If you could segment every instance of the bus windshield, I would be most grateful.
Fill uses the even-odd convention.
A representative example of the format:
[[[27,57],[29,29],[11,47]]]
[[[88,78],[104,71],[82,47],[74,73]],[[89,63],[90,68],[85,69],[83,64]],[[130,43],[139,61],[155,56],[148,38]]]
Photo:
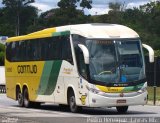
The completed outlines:
[[[91,80],[98,81],[106,83],[125,83],[132,82],[144,79],[145,78],[144,63],[140,42],[139,40],[107,40],[87,39],[85,42],[87,47],[89,51],[90,57],[89,67],[90,75]]]

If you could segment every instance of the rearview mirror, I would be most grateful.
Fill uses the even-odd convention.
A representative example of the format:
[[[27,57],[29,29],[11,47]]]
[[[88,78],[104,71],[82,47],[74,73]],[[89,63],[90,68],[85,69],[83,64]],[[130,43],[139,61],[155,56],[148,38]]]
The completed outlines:
[[[148,46],[150,45],[142,44],[143,47],[148,50],[149,54],[149,59],[150,63],[153,63],[154,61],[154,49],[153,51],[152,47]]]
[[[81,44],[78,44],[79,48],[81,49],[83,53],[84,59],[85,64],[89,64],[89,52],[87,48],[85,48],[87,47]]]

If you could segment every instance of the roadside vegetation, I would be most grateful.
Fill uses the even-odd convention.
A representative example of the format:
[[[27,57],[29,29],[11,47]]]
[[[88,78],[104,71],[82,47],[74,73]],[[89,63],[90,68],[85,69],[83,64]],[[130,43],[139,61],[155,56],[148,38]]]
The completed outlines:
[[[153,101],[154,99],[154,88],[153,87],[149,87],[147,88],[148,92],[148,99],[149,101]],[[156,100],[159,101],[160,101],[160,87],[156,87]]]

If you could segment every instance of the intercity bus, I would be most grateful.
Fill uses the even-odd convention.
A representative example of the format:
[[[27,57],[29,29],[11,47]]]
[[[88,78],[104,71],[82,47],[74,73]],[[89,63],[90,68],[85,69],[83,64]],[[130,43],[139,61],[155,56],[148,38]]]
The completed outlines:
[[[6,81],[6,89],[8,97],[18,101],[19,106],[23,107],[37,106],[43,103],[52,103],[70,107],[71,112],[76,112],[85,107],[116,107],[118,112],[124,113],[128,110],[128,106],[137,105],[144,105],[147,101],[147,84],[145,72],[145,65],[142,46],[149,50],[150,62],[154,62],[154,53],[151,47],[142,43],[138,34],[134,31],[126,26],[114,24],[79,24],[77,25],[70,25],[51,28],[46,29],[26,35],[8,38],[6,44],[6,57],[5,61]]]

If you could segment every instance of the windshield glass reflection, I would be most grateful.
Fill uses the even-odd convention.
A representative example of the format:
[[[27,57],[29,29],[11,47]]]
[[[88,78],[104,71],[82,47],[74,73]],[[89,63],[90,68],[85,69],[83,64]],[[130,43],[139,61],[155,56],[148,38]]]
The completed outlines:
[[[135,41],[130,40],[126,41],[120,41],[100,40],[87,40],[86,42],[86,46],[87,46],[90,53],[90,65],[89,63],[90,75],[91,79],[94,80],[108,83],[112,83],[123,82],[121,83],[127,82],[131,82],[143,79],[145,78],[142,53],[141,50],[140,45],[140,41],[135,40]]]

